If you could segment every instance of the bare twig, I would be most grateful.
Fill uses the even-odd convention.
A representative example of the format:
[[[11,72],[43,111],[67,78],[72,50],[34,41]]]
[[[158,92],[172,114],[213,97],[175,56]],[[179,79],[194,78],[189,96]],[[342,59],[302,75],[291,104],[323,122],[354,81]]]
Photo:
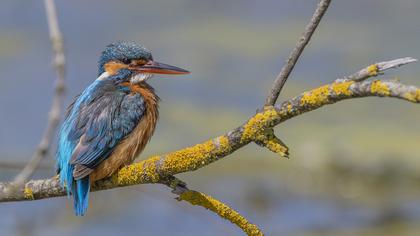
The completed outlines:
[[[316,10],[307,26],[306,25],[305,31],[299,40],[289,56],[285,64],[278,75],[273,84],[269,94],[266,99],[265,106],[272,106],[275,104],[280,93],[290,74],[298,60],[305,47],[309,42],[313,34],[326,11],[331,1],[332,0],[321,0],[318,5]]]
[[[56,130],[59,123],[64,97],[65,83],[65,59],[62,35],[59,28],[54,0],[44,0],[49,28],[50,38],[52,43],[52,47],[55,54],[53,61],[53,64],[57,73],[57,78],[55,86],[55,92],[49,114],[47,125],[41,140],[34,154],[30,160],[20,173],[15,177],[14,182],[16,186],[20,186],[29,178],[30,178],[43,158],[47,156],[52,141],[55,135]]]
[[[27,162],[19,161],[21,162],[11,161],[1,161],[0,164],[0,169],[17,170],[22,170],[27,164]],[[51,163],[40,163],[37,169],[50,170],[52,169],[54,165]]]
[[[199,144],[170,153],[150,157],[137,163],[124,167],[111,177],[96,182],[92,187],[92,191],[96,191],[138,184],[155,183],[160,183],[169,176],[198,169],[223,158],[249,143],[258,141],[261,135],[265,135],[267,130],[287,120],[326,105],[348,99],[372,96],[397,98],[416,103],[420,103],[420,88],[413,86],[405,85],[395,81],[387,81],[376,80],[372,81],[344,81],[331,83],[303,93],[278,105],[266,108],[252,117],[244,124],[220,136]],[[0,182],[0,202],[34,200],[62,196],[66,195],[66,190],[61,186],[57,177],[39,180],[32,180],[28,182],[21,188],[11,194],[3,194],[11,183]]]
[[[376,63],[364,68],[361,70],[351,75],[340,78],[336,80],[336,82],[351,81],[362,81],[370,77],[374,77],[381,74],[386,70],[393,68],[396,68],[416,61],[418,60],[410,57],[404,57],[406,58],[401,58],[389,61],[380,62]]]
[[[221,217],[227,220],[236,225],[244,231],[247,235],[258,236],[264,235],[257,225],[251,223],[239,213],[227,205],[216,199],[203,193],[196,191],[188,189],[185,183],[173,176],[169,176],[169,177],[161,182],[171,188],[173,193],[180,197],[175,198],[180,201],[185,201],[193,205],[201,206],[215,213]]]

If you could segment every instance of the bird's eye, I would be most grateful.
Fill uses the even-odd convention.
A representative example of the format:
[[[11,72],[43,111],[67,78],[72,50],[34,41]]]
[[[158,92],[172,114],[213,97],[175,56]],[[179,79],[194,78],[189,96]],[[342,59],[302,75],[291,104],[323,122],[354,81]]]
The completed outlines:
[[[131,62],[131,60],[126,58],[122,59],[121,58],[121,62],[125,64],[130,64]]]
[[[139,59],[141,60],[136,60],[136,64],[140,65],[144,65],[148,62],[144,59]]]

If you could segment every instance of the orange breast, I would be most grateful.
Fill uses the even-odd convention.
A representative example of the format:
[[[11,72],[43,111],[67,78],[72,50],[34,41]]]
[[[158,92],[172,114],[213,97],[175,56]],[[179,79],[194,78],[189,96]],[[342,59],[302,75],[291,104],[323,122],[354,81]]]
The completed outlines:
[[[140,93],[145,100],[146,110],[144,115],[138,124],[131,133],[124,138],[117,146],[108,158],[99,165],[90,175],[90,179],[92,182],[109,176],[123,166],[131,164],[137,156],[141,153],[153,134],[158,117],[158,103],[159,99],[152,88],[144,82],[140,84],[129,85],[130,89],[132,93]]]

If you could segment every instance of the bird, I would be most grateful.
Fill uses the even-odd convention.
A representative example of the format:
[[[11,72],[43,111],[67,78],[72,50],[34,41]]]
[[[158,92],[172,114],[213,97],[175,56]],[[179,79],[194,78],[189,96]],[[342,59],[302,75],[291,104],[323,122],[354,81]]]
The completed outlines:
[[[96,181],[110,176],[124,166],[131,164],[134,160],[143,150],[154,132],[159,114],[158,109],[159,99],[154,90],[147,82],[155,74],[179,75],[191,73],[189,71],[173,66],[154,61],[151,52],[143,46],[134,42],[120,41],[106,46],[99,59],[98,66],[98,77],[82,92],[78,95],[68,107],[65,117],[58,134],[58,145],[56,155],[56,167],[60,183],[66,190],[68,195],[73,197],[73,207],[75,215],[82,216],[86,214],[89,202],[90,187]]]

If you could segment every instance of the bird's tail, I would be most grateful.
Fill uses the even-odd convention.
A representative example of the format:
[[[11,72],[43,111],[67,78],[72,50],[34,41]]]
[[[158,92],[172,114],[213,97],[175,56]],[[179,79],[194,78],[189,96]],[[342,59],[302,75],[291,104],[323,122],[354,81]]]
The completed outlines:
[[[88,207],[89,199],[90,183],[89,176],[87,176],[74,182],[77,183],[72,185],[72,193],[74,201],[74,212],[76,216],[83,216],[86,212]]]

